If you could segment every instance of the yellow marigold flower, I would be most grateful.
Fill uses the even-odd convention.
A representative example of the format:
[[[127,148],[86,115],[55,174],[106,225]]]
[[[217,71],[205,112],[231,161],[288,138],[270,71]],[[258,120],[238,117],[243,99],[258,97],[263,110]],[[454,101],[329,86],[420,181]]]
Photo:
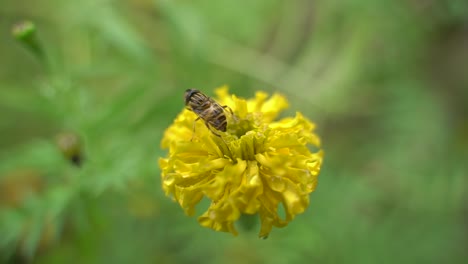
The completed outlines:
[[[304,212],[309,203],[309,195],[316,187],[323,156],[318,136],[313,133],[315,125],[299,113],[295,116],[275,121],[279,113],[289,106],[284,96],[275,94],[269,98],[265,92],[257,92],[255,98],[247,100],[229,94],[226,86],[216,90],[217,100],[220,104],[229,106],[234,111],[234,117],[227,113],[228,123],[226,132],[217,131],[222,137],[215,136],[202,121],[195,122],[195,133],[193,130],[196,114],[188,110],[183,110],[164,134],[161,144],[163,149],[169,149],[168,158],[160,158],[162,185],[165,192],[176,200],[188,215],[193,215],[197,204],[206,196],[211,202],[211,206],[197,219],[201,225],[215,230],[237,234],[234,224],[243,214],[258,214],[261,222],[260,237],[267,237],[273,226],[284,227],[297,215]],[[278,209],[281,203],[284,208],[285,217],[281,218]],[[310,146],[316,148],[316,152],[311,152]]]

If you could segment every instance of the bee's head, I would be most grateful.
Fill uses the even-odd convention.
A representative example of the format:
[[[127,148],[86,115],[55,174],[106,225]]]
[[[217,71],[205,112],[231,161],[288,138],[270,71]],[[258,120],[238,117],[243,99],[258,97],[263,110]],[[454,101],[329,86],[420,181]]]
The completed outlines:
[[[187,89],[184,94],[185,104],[187,105],[190,100],[190,99],[194,94],[199,93],[199,91],[195,89]]]

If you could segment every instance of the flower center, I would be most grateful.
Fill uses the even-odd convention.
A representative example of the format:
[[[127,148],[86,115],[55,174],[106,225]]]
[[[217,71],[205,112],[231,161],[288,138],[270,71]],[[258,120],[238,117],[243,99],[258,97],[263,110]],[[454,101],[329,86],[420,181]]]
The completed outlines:
[[[262,113],[249,113],[243,118],[241,118],[237,116],[233,117],[231,117],[228,123],[227,132],[228,133],[238,139],[240,138],[248,132],[253,130],[257,127],[260,122],[259,118],[261,114]]]
[[[264,152],[265,130],[266,126],[262,126],[261,117],[261,113],[249,113],[243,118],[236,117],[229,120],[226,135],[221,138],[216,138],[217,144],[224,156],[230,159],[233,163],[237,163],[237,159],[255,161],[255,155]]]

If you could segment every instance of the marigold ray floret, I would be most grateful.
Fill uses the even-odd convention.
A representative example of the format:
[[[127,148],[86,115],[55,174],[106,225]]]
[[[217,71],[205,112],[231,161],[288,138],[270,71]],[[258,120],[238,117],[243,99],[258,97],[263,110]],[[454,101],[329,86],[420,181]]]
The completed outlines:
[[[201,122],[195,122],[195,136],[193,128],[197,115],[186,109],[181,112],[166,131],[161,143],[162,148],[169,150],[167,158],[160,158],[162,186],[166,194],[179,203],[187,215],[193,215],[197,204],[205,197],[212,201],[209,207],[198,219],[200,224],[218,231],[229,232],[237,236],[237,231],[234,224],[244,214],[259,215],[261,225],[259,237],[267,237],[273,227],[284,227],[299,214],[303,213],[309,204],[309,194],[315,190],[324,152],[320,148],[320,138],[314,133],[315,125],[298,112],[292,117],[276,120],[281,111],[289,107],[286,98],[276,93],[270,97],[264,92],[257,92],[253,99],[245,100],[229,94],[227,86],[216,89],[217,100],[220,104],[229,106],[234,113],[234,117],[228,115],[228,126],[226,132],[220,132],[221,138],[215,135]],[[280,217],[279,206],[284,206],[285,216]]]

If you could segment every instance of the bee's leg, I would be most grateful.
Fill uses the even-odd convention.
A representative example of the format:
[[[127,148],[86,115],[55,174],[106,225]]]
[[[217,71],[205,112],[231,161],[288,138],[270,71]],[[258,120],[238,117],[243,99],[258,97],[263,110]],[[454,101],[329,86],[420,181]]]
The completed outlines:
[[[225,146],[227,151],[228,151],[230,155],[228,155],[229,159],[230,157],[232,161],[233,160],[233,156],[231,151],[227,143],[224,138],[213,129],[209,124],[205,122],[205,124],[212,133],[216,136],[220,138],[223,142]]]
[[[232,117],[237,121],[237,118],[234,114],[232,110],[229,106],[225,105],[221,107],[224,109],[228,109]]]
[[[219,137],[221,137],[221,135],[216,132],[206,121],[205,123],[206,127],[215,135]]]
[[[234,114],[232,110],[229,106],[225,105],[221,107],[224,109],[226,109],[227,108],[231,114],[231,115],[235,115]]]
[[[190,141],[192,141],[194,137],[195,133],[196,123],[200,118],[201,117],[198,117],[194,120],[193,125],[193,131],[192,136]]]

